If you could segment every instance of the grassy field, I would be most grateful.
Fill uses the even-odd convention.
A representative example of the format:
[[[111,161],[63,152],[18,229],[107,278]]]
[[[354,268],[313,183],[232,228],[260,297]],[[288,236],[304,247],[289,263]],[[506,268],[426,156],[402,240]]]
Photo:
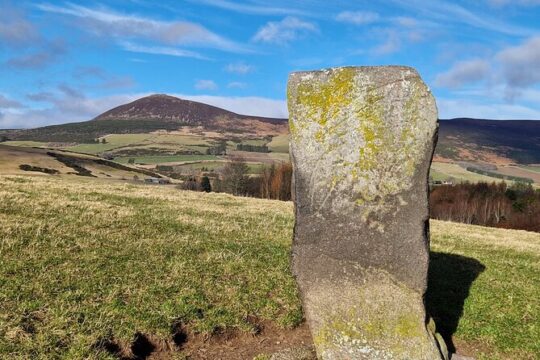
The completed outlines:
[[[30,141],[6,141],[1,143],[4,145],[14,146],[27,147],[46,147],[48,143],[44,142]]]
[[[478,182],[482,181],[490,183],[495,181],[496,182],[503,181],[500,179],[483,175],[468,171],[457,164],[437,162],[433,162],[431,166],[431,171],[433,176],[435,180],[446,180],[452,178],[458,181]]]
[[[207,171],[218,171],[226,165],[227,161],[223,160],[224,161],[206,161],[200,162],[181,165],[175,166],[185,171],[198,171],[204,169]],[[251,163],[249,162],[245,164],[248,166],[248,174],[260,174],[264,165],[260,163]]]
[[[129,167],[119,166],[111,162],[102,162],[103,160],[89,155],[66,152],[55,150],[53,153],[61,154],[71,160],[71,164],[65,163],[50,155],[48,150],[44,149],[37,149],[25,147],[7,146],[0,144],[0,174],[7,175],[21,175],[48,176],[43,170],[54,172],[58,176],[76,176],[72,175],[78,172],[72,165],[78,166],[88,171],[88,175],[94,176],[100,178],[114,179],[118,180],[132,179],[136,176],[140,178],[152,174],[145,174],[138,170]],[[34,167],[34,171],[25,171],[20,168],[21,165]],[[37,171],[36,167],[43,171]]]
[[[114,359],[103,344],[129,343],[143,334],[163,342],[171,341],[180,323],[192,332],[211,335],[234,329],[236,334],[257,332],[257,322],[269,322],[282,329],[298,327],[302,318],[301,308],[289,266],[289,256],[293,224],[292,203],[235,197],[222,194],[180,191],[172,187],[122,184],[83,178],[65,179],[52,177],[0,176],[0,359]],[[540,355],[540,306],[537,300],[540,296],[540,234],[432,221],[432,258],[427,302],[438,323],[439,329],[448,337],[453,334],[453,345],[478,359],[537,359]]]
[[[123,164],[128,163],[129,159],[133,158],[136,164],[161,164],[166,163],[187,162],[194,161],[211,160],[215,160],[220,158],[214,155],[157,155],[155,156],[139,156],[125,157],[115,158],[115,162],[116,161]]]
[[[280,135],[278,136],[274,136],[271,141],[268,145],[269,149],[273,152],[280,153],[288,153],[289,151],[289,136],[287,135]]]
[[[536,172],[536,173],[540,173],[540,166],[536,165],[535,166],[531,165],[528,166],[524,165],[523,166],[519,166],[529,171]]]

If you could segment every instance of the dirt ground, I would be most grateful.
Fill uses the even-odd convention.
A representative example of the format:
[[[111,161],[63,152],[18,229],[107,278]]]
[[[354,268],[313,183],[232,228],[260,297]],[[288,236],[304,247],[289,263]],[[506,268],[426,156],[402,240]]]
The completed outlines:
[[[226,331],[207,336],[191,333],[182,326],[178,327],[171,340],[163,341],[138,333],[131,344],[117,344],[112,341],[101,343],[102,347],[122,360],[138,360],[142,359],[151,360],[181,359],[198,360],[251,360],[259,355],[270,355],[290,349],[303,349],[303,354],[312,354],[308,357],[303,356],[300,360],[316,360],[310,333],[306,323],[289,330],[281,329],[269,322],[260,323],[259,332],[254,334],[247,334],[234,331]],[[459,355],[474,357],[477,353],[487,350],[485,345],[469,343],[455,339],[454,344]]]

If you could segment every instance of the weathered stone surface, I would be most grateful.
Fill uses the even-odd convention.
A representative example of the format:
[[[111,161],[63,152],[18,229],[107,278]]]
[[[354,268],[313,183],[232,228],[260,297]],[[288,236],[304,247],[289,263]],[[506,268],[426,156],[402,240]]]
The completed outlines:
[[[296,220],[293,250],[293,269],[302,297],[305,313],[312,332],[318,355],[323,359],[443,359],[435,335],[427,328],[423,297],[426,289],[429,251],[428,230],[427,178],[437,132],[437,112],[434,98],[415,70],[407,67],[388,66],[384,67],[349,67],[290,74],[288,86],[288,100],[291,136],[291,153],[294,169],[294,191]]]

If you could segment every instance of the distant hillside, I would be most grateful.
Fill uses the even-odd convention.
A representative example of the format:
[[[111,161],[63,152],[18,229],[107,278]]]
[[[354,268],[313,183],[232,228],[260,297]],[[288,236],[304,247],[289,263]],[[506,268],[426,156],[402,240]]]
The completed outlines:
[[[233,118],[243,117],[242,116],[220,108],[197,102],[186,100],[163,94],[154,94],[114,108],[94,118],[97,121],[120,120],[146,120],[153,119],[163,121],[168,121],[183,124],[187,124],[196,125],[205,124],[214,119],[221,116]]]
[[[463,118],[447,120],[440,120],[439,138],[435,156],[440,159],[448,159],[458,161],[465,161],[484,162],[492,164],[506,164],[510,163],[531,164],[540,164],[540,121],[530,120],[487,120]]]
[[[186,126],[192,135],[198,134],[202,142],[209,140],[233,141],[236,137],[258,139],[258,146],[274,143],[283,142],[282,152],[287,152],[287,141],[288,125],[286,119],[267,118],[242,115],[213,106],[166,95],[159,94],[148,96],[112,109],[89,121],[24,130],[0,130],[0,139],[49,143],[90,144],[106,135],[115,134],[148,134],[159,130],[174,131]],[[435,154],[435,161],[484,163],[496,165],[523,164],[540,164],[540,121],[529,120],[504,120],[506,121],[460,118],[440,121],[439,139]],[[229,147],[237,146],[229,143]]]
[[[0,131],[0,135],[10,140],[21,140],[47,142],[64,142],[91,143],[99,137],[110,134],[122,134],[147,133],[159,130],[178,130],[181,126],[200,127],[208,131],[257,134],[261,132],[268,134],[281,134],[287,132],[287,119],[270,118],[242,115],[209,105],[197,102],[185,100],[166,95],[158,94],[145,97],[124,105],[119,106],[108,111],[89,121],[83,122],[49,126],[33,129]]]
[[[150,171],[120,164],[93,156],[73,153],[62,151],[23,147],[6,146],[0,144],[0,174],[5,175],[74,175],[97,178],[120,179],[132,179],[135,177],[143,178],[148,176],[155,177],[161,177],[160,175]]]

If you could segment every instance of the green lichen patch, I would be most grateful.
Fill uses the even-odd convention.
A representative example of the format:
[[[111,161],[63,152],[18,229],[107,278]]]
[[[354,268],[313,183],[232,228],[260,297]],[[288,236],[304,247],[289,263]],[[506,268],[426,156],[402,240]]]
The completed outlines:
[[[326,71],[300,74],[289,86],[289,104],[291,131],[291,146],[299,165],[296,169],[299,175],[308,178],[315,189],[312,204],[315,209],[325,206],[339,212],[345,209],[358,208],[361,219],[382,230],[384,226],[373,219],[393,211],[398,207],[405,204],[400,194],[412,187],[412,179],[422,163],[426,162],[436,128],[436,108],[431,94],[418,76],[403,69],[389,71],[388,76],[391,80],[381,83],[384,78],[370,70],[359,68],[339,68]]]
[[[422,299],[421,295],[395,280],[385,273],[379,273],[369,277],[363,287],[340,284],[340,302],[331,304],[325,302],[329,299],[321,293],[330,289],[319,290],[307,295],[308,304],[315,305],[309,312],[310,316],[318,319],[314,337],[314,342],[320,353],[328,355],[324,359],[340,358],[335,355],[344,353],[353,354],[363,354],[361,359],[441,359],[433,335],[426,329]]]

